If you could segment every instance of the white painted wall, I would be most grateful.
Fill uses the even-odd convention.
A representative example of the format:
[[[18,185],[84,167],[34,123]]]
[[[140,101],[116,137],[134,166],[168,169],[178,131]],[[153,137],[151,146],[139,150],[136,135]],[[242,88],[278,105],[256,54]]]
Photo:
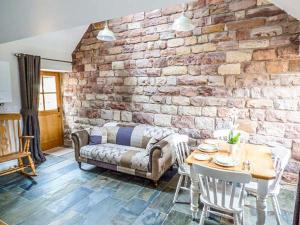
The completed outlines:
[[[0,107],[0,112],[19,112],[20,108],[20,98],[19,77],[17,59],[14,55],[14,53],[25,53],[34,55],[38,55],[44,58],[49,58],[63,60],[68,61],[72,61],[71,55],[76,46],[80,40],[83,34],[87,28],[87,26],[82,26],[76,28],[64,31],[56,32],[42,35],[22,40],[11,42],[4,44],[0,44],[0,61],[7,61],[10,63],[11,81],[12,98],[12,102],[4,104],[4,106]],[[68,63],[64,63],[42,60],[41,63],[41,69],[47,70],[58,71],[72,71],[72,65]]]
[[[12,101],[11,96],[12,95],[11,86],[10,67],[10,66],[9,62],[4,61],[0,61],[0,104],[6,102],[10,102]]]

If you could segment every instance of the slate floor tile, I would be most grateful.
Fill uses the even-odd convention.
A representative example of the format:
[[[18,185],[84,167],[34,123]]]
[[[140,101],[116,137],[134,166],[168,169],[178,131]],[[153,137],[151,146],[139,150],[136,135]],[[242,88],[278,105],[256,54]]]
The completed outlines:
[[[163,222],[166,216],[167,215],[163,213],[156,209],[148,208],[147,209],[143,211],[133,224],[134,225],[161,225]]]
[[[51,155],[46,155],[47,160],[37,167],[38,170],[40,170],[44,168],[46,168],[57,163],[65,160],[64,158]]]
[[[44,198],[40,198],[33,201],[27,201],[26,204],[24,200],[24,202],[21,206],[17,206],[17,208],[15,205],[7,209],[6,212],[0,214],[0,217],[6,222],[11,225],[13,224],[17,224],[23,221],[23,220],[31,215],[42,208],[40,208],[41,204],[46,200]],[[16,201],[20,199],[19,197]]]
[[[121,200],[128,200],[135,196],[143,187],[141,186],[136,185],[128,183],[122,183],[122,185],[118,185],[118,189],[117,189],[114,197],[115,197]]]
[[[126,205],[122,208],[126,210],[126,211],[138,216],[139,215],[141,214],[148,205],[148,202],[145,201],[138,198],[135,198],[131,199],[128,203],[127,201]]]
[[[189,225],[191,223],[192,219],[193,218],[189,215],[173,210],[172,210],[168,215],[163,223],[163,225]]]
[[[176,169],[169,171],[165,174],[156,189],[149,180],[99,168],[91,165],[83,164],[83,170],[79,169],[72,152],[67,154],[46,155],[47,161],[37,168],[39,175],[31,180],[19,174],[13,174],[0,178],[0,218],[11,225],[108,225],[175,225],[180,224],[197,225],[197,221],[191,220],[190,204],[172,203],[178,178]],[[279,201],[282,211],[282,225],[288,225],[292,223],[295,194],[292,187],[291,190],[282,189],[279,196]],[[256,209],[245,207],[246,221],[245,225],[252,225],[256,223]],[[216,216],[212,216],[205,221],[205,225],[227,225],[232,223]],[[190,196],[188,192],[180,191],[178,202],[190,202]],[[274,212],[270,211],[268,215],[268,224],[276,224]],[[249,196],[246,202],[255,207],[255,197]],[[268,200],[268,210],[273,209],[270,200]]]
[[[173,189],[167,188],[166,189],[165,188],[156,199],[150,204],[150,208],[154,208],[157,209],[162,212],[168,214],[173,205]]]
[[[91,193],[87,196],[80,200],[74,205],[71,208],[72,210],[77,212],[80,213],[85,214],[92,210],[94,206],[103,200],[111,196],[113,196],[112,195],[114,191],[110,189],[100,189],[102,190],[95,191]]]
[[[19,196],[14,193],[10,191],[6,190],[2,188],[0,188],[0,207],[3,208],[4,208],[5,205],[18,197]]]
[[[86,219],[84,223],[86,225],[99,224],[103,224],[108,225],[112,224],[116,225],[117,224],[113,222],[115,217],[118,213],[123,206],[124,208],[125,202],[121,201],[118,199],[110,197],[108,197],[97,204],[85,215]]]
[[[55,213],[62,213],[84,198],[86,198],[92,191],[86,188],[79,187],[81,188],[76,189],[60,199],[51,203],[51,204],[47,206],[47,209],[50,210]]]
[[[137,198],[133,198],[124,205],[113,219],[113,222],[119,225],[131,225],[136,219],[145,209],[148,205],[148,202],[145,201]]]
[[[160,193],[159,191],[152,188],[145,187],[143,188],[138,192],[137,197],[146,201],[150,203],[157,197],[158,197]]]
[[[125,203],[124,207],[120,209],[119,213],[115,216],[113,220],[116,224],[125,225],[130,225],[134,223],[134,222],[141,213],[145,210],[148,205],[148,202],[138,198],[134,198],[129,201],[130,202]]]
[[[107,184],[113,180],[107,177],[105,177],[101,175],[98,175],[94,177],[95,178],[90,179],[81,185],[90,189],[96,190],[104,188]]]
[[[176,203],[175,203],[173,207],[172,208],[172,209],[182,213],[189,214],[190,214],[191,210],[190,209],[190,204]]]
[[[279,204],[281,209],[285,210],[289,212],[293,212],[294,210],[295,201],[294,200],[296,197],[295,192],[283,189],[282,188],[278,197]]]
[[[20,197],[15,197],[17,198],[12,198],[5,201],[4,204],[1,204],[0,202],[0,218],[8,217],[12,215],[13,210],[14,210],[20,207],[26,207],[29,203],[30,205],[30,201],[24,198]]]
[[[52,165],[41,170],[40,171],[39,175],[41,174],[45,175],[43,174],[50,174],[57,171],[58,170],[67,166],[71,164],[72,164],[76,163],[72,160],[65,160],[63,161],[62,161]]]
[[[55,219],[51,221],[47,224],[45,225],[80,225],[85,223],[86,219],[83,215],[78,213],[79,212],[75,212],[71,210],[65,213],[58,215]]]
[[[34,213],[24,220],[21,222],[17,224],[20,225],[42,225],[40,224],[46,225],[49,223],[47,222],[54,220],[57,216],[58,215],[46,209],[41,209],[43,210],[40,210],[35,213]]]

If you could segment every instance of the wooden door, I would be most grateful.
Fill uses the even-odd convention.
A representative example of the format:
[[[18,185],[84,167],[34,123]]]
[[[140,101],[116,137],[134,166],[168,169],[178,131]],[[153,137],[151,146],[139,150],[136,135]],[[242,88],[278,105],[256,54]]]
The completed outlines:
[[[63,145],[63,137],[62,114],[61,109],[62,105],[61,94],[60,77],[60,73],[52,72],[41,71],[41,83],[40,87],[39,110],[39,118],[41,137],[41,147],[43,151],[56,147]]]

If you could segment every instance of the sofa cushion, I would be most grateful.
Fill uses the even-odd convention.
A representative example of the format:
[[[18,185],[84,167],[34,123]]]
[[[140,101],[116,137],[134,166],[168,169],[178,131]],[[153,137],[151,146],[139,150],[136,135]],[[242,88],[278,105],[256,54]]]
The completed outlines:
[[[90,130],[89,141],[89,145],[92,145],[103,144],[107,143],[107,133],[106,128],[102,127],[92,127]]]
[[[93,145],[89,145],[85,146],[80,149],[80,155],[86,158],[104,162],[127,168],[139,170],[144,171],[148,171],[149,156],[145,150],[146,149],[134,147],[107,143],[108,144]]]
[[[149,137],[151,137],[146,147],[146,150],[148,154],[149,154],[154,145],[155,145],[165,138],[174,133],[174,131],[170,129],[166,128],[157,127],[153,126],[148,126],[145,131],[145,135]]]
[[[131,139],[134,128],[135,127],[119,127],[116,135],[116,144],[120,145],[131,146]]]
[[[105,125],[105,127],[107,130],[108,141],[106,142],[110,143],[129,146],[146,149],[146,147],[151,137],[146,134],[146,130],[149,125],[139,124],[124,124],[110,123]]]
[[[170,135],[175,133],[174,131],[168,128],[165,128],[153,126],[147,126],[144,134],[149,137],[151,137],[157,140],[157,142],[161,140]]]

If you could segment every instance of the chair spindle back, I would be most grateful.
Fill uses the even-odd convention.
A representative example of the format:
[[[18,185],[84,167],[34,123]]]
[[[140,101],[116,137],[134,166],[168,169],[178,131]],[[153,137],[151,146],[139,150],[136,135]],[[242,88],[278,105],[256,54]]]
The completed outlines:
[[[20,122],[21,118],[20,114],[0,114],[0,156],[2,156],[22,150],[22,140],[21,142],[19,138],[21,135],[21,127]]]
[[[182,167],[183,163],[184,165],[185,160],[190,154],[190,150],[188,144],[185,142],[180,142],[182,143],[178,143],[176,147],[176,157],[178,164],[179,167]]]
[[[276,177],[271,185],[271,188],[275,188],[279,185],[284,171],[291,157],[291,150],[283,147],[278,146],[273,148],[272,147],[272,151],[274,160],[274,168],[276,173]]]
[[[200,191],[202,194],[202,196],[209,204],[224,208],[231,209],[237,206],[241,208],[243,205],[245,197],[245,185],[251,181],[251,175],[247,173],[243,173],[234,171],[228,171],[211,168],[200,165],[193,165],[194,169],[199,176],[200,184]],[[238,196],[238,198],[235,197]]]

